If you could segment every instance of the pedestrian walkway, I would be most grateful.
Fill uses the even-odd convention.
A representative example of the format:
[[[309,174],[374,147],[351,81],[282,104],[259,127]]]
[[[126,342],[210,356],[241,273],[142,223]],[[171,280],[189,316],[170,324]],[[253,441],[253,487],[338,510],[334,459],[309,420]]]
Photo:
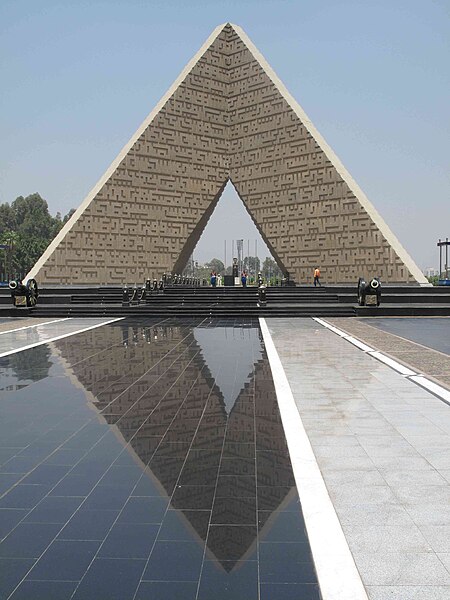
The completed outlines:
[[[284,368],[300,415],[312,446],[330,496],[362,579],[371,600],[395,599],[448,600],[450,593],[450,408],[435,396],[310,319],[268,319],[267,324]]]

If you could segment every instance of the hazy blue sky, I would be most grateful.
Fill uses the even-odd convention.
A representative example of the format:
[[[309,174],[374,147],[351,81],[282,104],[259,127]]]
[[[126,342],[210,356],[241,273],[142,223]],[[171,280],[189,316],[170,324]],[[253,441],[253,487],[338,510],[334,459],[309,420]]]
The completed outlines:
[[[52,214],[77,206],[217,24],[230,21],[243,27],[421,268],[438,264],[436,238],[450,236],[449,161],[449,118],[450,0],[241,0],[234,2],[164,0],[0,0],[0,203],[37,191],[48,201]],[[213,255],[223,257],[223,238],[255,238],[255,232],[227,217],[227,202],[232,203],[233,191],[226,191],[221,202],[219,220],[213,217],[196,256],[201,261]]]

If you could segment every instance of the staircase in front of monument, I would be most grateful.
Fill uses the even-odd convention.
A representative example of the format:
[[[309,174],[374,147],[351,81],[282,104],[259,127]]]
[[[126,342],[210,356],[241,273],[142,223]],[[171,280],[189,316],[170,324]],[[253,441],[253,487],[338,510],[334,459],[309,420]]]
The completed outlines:
[[[356,286],[335,285],[315,288],[311,286],[281,287],[268,287],[266,293],[266,304],[259,302],[257,288],[223,287],[216,288],[202,287],[197,288],[180,286],[168,287],[162,292],[152,292],[141,304],[133,303],[123,304],[123,288],[107,286],[55,286],[42,289],[37,307],[33,309],[17,308],[12,307],[8,288],[0,289],[0,316],[72,317],[105,316],[126,316],[227,317],[240,316],[287,317],[376,316],[450,316],[450,287],[384,286],[380,307],[358,307],[356,300]]]

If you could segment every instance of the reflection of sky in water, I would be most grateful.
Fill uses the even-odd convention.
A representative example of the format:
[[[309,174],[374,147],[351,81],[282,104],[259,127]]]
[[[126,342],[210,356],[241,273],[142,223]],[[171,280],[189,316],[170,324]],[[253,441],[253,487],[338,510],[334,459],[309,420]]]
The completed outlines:
[[[232,327],[202,328],[197,327],[193,329],[194,336],[200,346],[204,360],[224,398],[227,414],[229,414],[240,391],[249,380],[253,370],[253,365],[262,357],[261,346],[258,328],[236,328]]]

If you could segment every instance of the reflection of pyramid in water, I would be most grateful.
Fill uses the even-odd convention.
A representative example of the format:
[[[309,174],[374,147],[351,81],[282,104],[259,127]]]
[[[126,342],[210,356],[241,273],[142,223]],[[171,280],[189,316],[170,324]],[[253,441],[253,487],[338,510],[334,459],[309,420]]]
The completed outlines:
[[[181,327],[159,327],[156,333],[150,328],[128,328],[119,323],[114,326],[80,334],[77,346],[66,339],[54,343],[78,382],[85,388],[108,423],[116,425],[121,435],[147,471],[147,476],[156,478],[171,500],[172,507],[181,511],[200,538],[205,539],[204,525],[196,520],[201,510],[212,509],[213,495],[208,507],[208,488],[204,481],[215,482],[218,474],[218,457],[226,446],[230,458],[239,458],[239,447],[256,438],[258,485],[265,493],[258,500],[266,521],[287,496],[294,484],[290,461],[286,452],[284,434],[275,398],[268,361],[259,359],[252,369],[253,374],[239,391],[231,411],[224,410],[224,398],[205,364],[203,355],[210,352],[210,337],[199,335],[202,347],[196,340],[199,329],[193,335]],[[207,549],[229,572],[237,561],[253,550],[257,533],[241,527],[227,528],[216,527],[214,536],[207,537]],[[215,499],[214,510],[219,508],[223,522],[239,521],[252,508],[255,480],[243,471],[236,477],[225,477],[222,482],[227,486],[222,499]],[[158,379],[176,356],[166,353],[175,347],[178,368],[172,375],[178,384],[168,389],[168,381]],[[248,338],[255,344],[247,356],[261,356],[257,329]],[[186,443],[199,455],[193,463],[179,449]],[[195,381],[195,391],[184,406],[185,393]],[[254,413],[252,409],[253,387],[257,401]],[[104,348],[112,348],[112,353],[101,355]],[[99,356],[99,362],[89,360],[91,356]],[[126,359],[128,372],[124,376],[124,361]],[[139,381],[130,387],[130,377]],[[229,331],[229,340],[233,340],[233,332]],[[158,403],[165,393],[164,403]],[[217,328],[210,331],[217,334]]]
[[[257,356],[253,355],[256,341],[260,335],[256,328],[240,328],[218,327],[213,329],[205,327],[195,327],[194,336],[200,347],[204,361],[224,398],[226,411],[229,415],[240,392],[249,381],[254,365],[261,357],[261,350],[257,351]],[[230,346],[233,351],[227,351]],[[232,379],[230,373],[234,374]]]

